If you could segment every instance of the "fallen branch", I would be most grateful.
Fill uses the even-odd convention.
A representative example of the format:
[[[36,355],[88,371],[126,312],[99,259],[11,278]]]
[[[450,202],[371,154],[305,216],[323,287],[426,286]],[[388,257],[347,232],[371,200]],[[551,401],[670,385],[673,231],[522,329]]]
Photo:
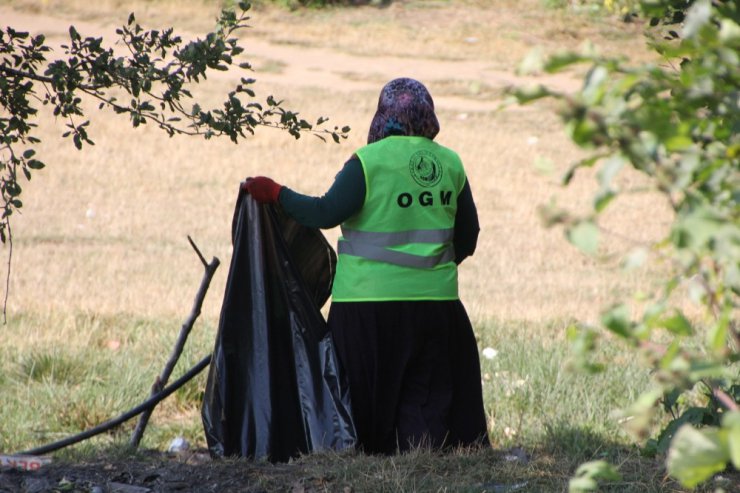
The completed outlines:
[[[196,320],[200,314],[204,299],[214,274],[220,263],[219,259],[215,257],[208,264],[190,236],[188,236],[188,240],[195,251],[204,267],[205,271],[190,314],[182,326],[180,333],[170,357],[161,373],[156,379],[152,387],[152,396],[158,394],[167,383],[173,371],[182,352],[188,336]],[[146,410],[139,418],[139,420],[130,440],[130,445],[135,448],[138,447],[155,406]]]

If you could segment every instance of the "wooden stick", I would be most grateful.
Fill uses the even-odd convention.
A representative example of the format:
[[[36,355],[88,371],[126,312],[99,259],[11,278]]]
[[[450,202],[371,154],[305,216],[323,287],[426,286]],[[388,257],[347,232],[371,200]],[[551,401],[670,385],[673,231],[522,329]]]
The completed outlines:
[[[169,379],[183,350],[187,338],[196,320],[200,314],[203,302],[213,276],[220,263],[219,259],[215,257],[208,264],[190,236],[188,236],[188,239],[204,267],[205,271],[200,287],[196,295],[193,307],[190,314],[182,326],[180,333],[170,357],[161,373],[156,379],[152,387],[151,395],[153,396],[159,393],[166,386]],[[130,440],[130,445],[135,448],[138,447],[154,408],[154,406],[141,414],[139,420]]]

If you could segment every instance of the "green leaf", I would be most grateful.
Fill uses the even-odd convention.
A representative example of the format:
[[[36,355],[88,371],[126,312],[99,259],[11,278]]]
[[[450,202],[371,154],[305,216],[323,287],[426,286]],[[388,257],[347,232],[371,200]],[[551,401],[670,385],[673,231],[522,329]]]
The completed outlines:
[[[593,137],[597,134],[598,128],[596,124],[590,119],[584,116],[582,117],[568,121],[566,128],[567,133],[574,142],[580,146],[588,148],[593,147]]]
[[[607,481],[619,481],[622,479],[621,475],[614,466],[602,460],[592,461],[581,464],[576,471],[574,477],[569,480],[569,492],[574,493],[598,491],[598,480]]]
[[[659,367],[663,369],[668,369],[675,372],[685,373],[690,369],[690,364],[681,353],[681,345],[678,339],[674,339],[668,346],[664,354],[660,359]]]
[[[686,135],[675,135],[668,138],[664,141],[664,143],[667,151],[672,152],[677,152],[684,151],[688,149],[694,144],[692,139]]]
[[[604,161],[603,165],[600,167],[597,173],[598,183],[604,188],[611,188],[613,179],[617,175],[627,162],[624,156],[620,154],[616,154]]]
[[[719,318],[709,329],[707,333],[707,343],[709,348],[716,353],[722,353],[726,348],[727,340],[727,336],[729,328],[729,310],[725,310]]]
[[[561,179],[561,183],[564,185],[568,185],[572,180],[577,170],[582,167],[593,167],[596,162],[602,158],[607,156],[608,154],[599,153],[583,159],[571,165]]]
[[[632,335],[632,323],[630,319],[628,306],[624,304],[618,304],[602,314],[601,321],[606,328],[612,332],[625,338],[630,338]]]
[[[675,222],[671,237],[675,245],[679,248],[692,248],[703,247],[710,244],[711,240],[715,237],[720,229],[726,221],[714,211],[706,207],[699,207],[680,217]]]
[[[698,34],[702,27],[709,23],[711,18],[712,10],[711,4],[709,0],[699,0],[694,3],[689,10],[683,27],[682,37],[687,39],[695,37]]]
[[[6,193],[11,197],[16,197],[20,195],[22,191],[22,189],[20,185],[16,182],[9,182],[6,186]]]
[[[583,477],[583,476],[610,481],[619,481],[622,479],[620,474],[613,465],[603,460],[597,460],[584,463],[579,466],[576,471],[576,476]]]
[[[595,196],[594,201],[594,210],[598,213],[602,212],[608,205],[616,196],[617,194],[611,190],[602,190]]]
[[[630,251],[624,260],[622,265],[623,269],[628,271],[636,269],[642,266],[645,262],[648,256],[648,250],[643,247],[637,247]]]
[[[660,325],[672,333],[681,336],[690,336],[693,332],[693,328],[691,324],[681,312],[677,310],[671,317],[665,318],[660,321]]]
[[[671,421],[663,430],[660,434],[656,449],[658,453],[665,454],[669,449],[672,441],[678,429],[687,424],[701,426],[705,419],[711,419],[711,414],[709,410],[705,408],[695,407],[690,407],[684,411],[679,417]],[[679,396],[684,394],[678,389],[674,389],[675,394]],[[677,407],[674,411],[664,406],[667,412],[679,412]]]
[[[561,52],[552,56],[545,62],[544,67],[545,71],[549,73],[553,73],[561,70],[571,65],[585,61],[587,58],[575,52]]]
[[[721,423],[723,428],[740,428],[740,411],[728,411],[723,415]]]
[[[688,371],[688,377],[693,381],[697,381],[703,379],[714,379],[731,378],[735,377],[737,373],[733,375],[730,369],[727,365],[720,362],[712,362],[708,360],[695,360],[697,361],[692,361],[688,368],[685,368]],[[685,370],[683,368],[679,368],[681,370]]]
[[[567,231],[567,237],[570,242],[586,254],[592,255],[596,254],[598,250],[599,234],[598,227],[591,221],[581,221]]]
[[[517,74],[522,75],[535,75],[541,73],[544,68],[543,54],[541,47],[536,47],[529,52],[519,66],[517,70]]]
[[[575,175],[575,173],[580,166],[579,166],[577,162],[576,164],[571,166],[566,172],[561,179],[562,186],[566,186],[570,184]]]
[[[624,413],[629,419],[625,420],[623,425],[628,432],[632,435],[639,438],[644,436],[646,432],[652,425],[652,420],[656,410],[656,407],[665,392],[660,388],[654,388],[640,394],[638,398]]]
[[[592,361],[595,352],[598,335],[595,331],[587,327],[572,325],[566,329],[566,337],[570,344],[570,349],[572,353],[572,359],[571,363],[578,369],[591,374],[599,373],[604,371],[604,365]]]
[[[722,419],[721,424],[727,435],[728,448],[732,464],[736,469],[740,469],[740,411],[730,411],[725,413]]]
[[[570,478],[568,488],[569,493],[582,493],[593,492],[598,490],[598,483],[594,479],[586,477],[581,477],[577,478]]]
[[[736,469],[740,469],[740,426],[733,426],[728,432],[728,447],[732,464]]]
[[[714,474],[725,469],[730,453],[719,432],[716,428],[706,428],[698,430],[689,425],[684,425],[678,431],[674,437],[669,450],[666,462],[668,473],[680,481],[682,485],[688,488],[693,488],[708,479]]]
[[[589,72],[584,82],[584,86],[581,93],[585,103],[589,105],[597,105],[601,100],[605,91],[605,85],[609,77],[609,72],[604,66],[594,66]]]
[[[673,388],[665,393],[662,399],[663,408],[665,412],[672,412],[674,407],[677,406],[679,399],[683,393],[679,388]]]
[[[517,88],[511,93],[517,100],[521,104],[525,104],[552,95],[552,94],[547,88],[541,85],[522,88]]]
[[[550,159],[539,155],[535,157],[534,165],[535,169],[539,172],[545,174],[549,174],[553,172],[555,167],[553,161]]]
[[[721,20],[720,27],[719,38],[721,42],[731,46],[740,44],[740,25],[732,20],[733,19],[725,18]]]

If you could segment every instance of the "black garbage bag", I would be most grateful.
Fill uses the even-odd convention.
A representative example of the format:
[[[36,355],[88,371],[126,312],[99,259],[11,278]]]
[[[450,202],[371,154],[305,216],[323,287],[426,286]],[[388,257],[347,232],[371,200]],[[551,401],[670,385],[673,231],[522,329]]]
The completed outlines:
[[[233,225],[233,251],[215,345],[201,412],[207,441],[211,455],[217,457],[237,456],[281,462],[299,454],[324,449],[339,450],[354,446],[356,435],[351,416],[348,389],[341,376],[331,337],[319,309],[329,298],[337,256],[320,231],[301,226],[285,214],[279,206],[259,205],[249,195],[241,194],[237,202]]]

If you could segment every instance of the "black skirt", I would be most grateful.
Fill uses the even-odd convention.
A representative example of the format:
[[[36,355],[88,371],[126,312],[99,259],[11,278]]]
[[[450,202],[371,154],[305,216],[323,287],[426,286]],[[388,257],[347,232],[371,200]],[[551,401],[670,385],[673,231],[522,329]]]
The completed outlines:
[[[449,301],[333,302],[330,309],[328,323],[339,359],[349,383],[351,403],[360,448],[368,453],[392,453],[416,446],[446,447],[488,444],[486,421],[483,406],[480,367],[477,348],[471,324],[462,303],[456,300]]]

